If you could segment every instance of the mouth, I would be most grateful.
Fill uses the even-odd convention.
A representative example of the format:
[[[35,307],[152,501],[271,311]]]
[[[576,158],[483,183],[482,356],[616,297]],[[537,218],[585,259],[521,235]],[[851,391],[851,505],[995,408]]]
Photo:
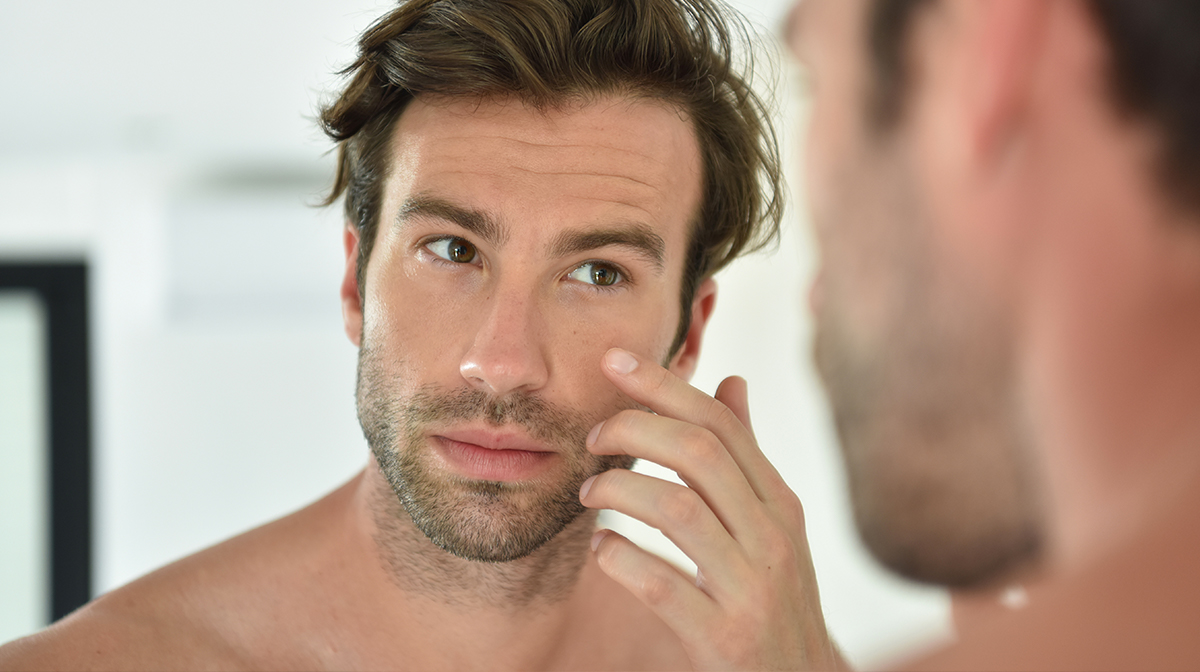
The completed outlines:
[[[505,432],[461,429],[444,431],[430,437],[435,452],[447,469],[469,479],[504,482],[512,482],[529,480],[543,474],[559,457],[556,450],[519,432]]]
[[[538,453],[550,453],[557,452],[554,448],[540,441],[535,440],[523,431],[512,429],[497,430],[489,429],[455,428],[437,432],[436,437],[449,441],[473,445],[485,449],[499,451],[516,451]]]

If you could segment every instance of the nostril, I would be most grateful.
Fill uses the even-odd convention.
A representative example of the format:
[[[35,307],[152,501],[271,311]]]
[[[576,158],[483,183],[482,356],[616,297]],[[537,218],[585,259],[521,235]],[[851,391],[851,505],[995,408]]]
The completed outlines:
[[[474,340],[460,362],[460,373],[467,383],[492,394],[502,395],[513,391],[538,389],[546,383],[549,367],[545,357],[541,325],[543,316],[536,302],[515,290],[510,292],[494,294],[478,318]]]
[[[548,377],[548,368],[537,349],[522,350],[510,349],[506,351],[487,351],[474,350],[465,358],[460,366],[460,374],[468,384],[496,395],[503,395],[514,391],[538,389],[544,385]]]

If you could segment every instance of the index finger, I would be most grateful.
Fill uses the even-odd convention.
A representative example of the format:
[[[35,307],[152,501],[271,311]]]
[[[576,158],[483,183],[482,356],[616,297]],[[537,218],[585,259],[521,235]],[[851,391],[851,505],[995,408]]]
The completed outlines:
[[[784,484],[782,478],[760,450],[751,431],[726,405],[702,392],[656,363],[619,348],[612,348],[605,353],[601,368],[612,383],[633,400],[659,414],[703,427],[714,433],[726,447],[760,499],[766,500],[769,494]]]

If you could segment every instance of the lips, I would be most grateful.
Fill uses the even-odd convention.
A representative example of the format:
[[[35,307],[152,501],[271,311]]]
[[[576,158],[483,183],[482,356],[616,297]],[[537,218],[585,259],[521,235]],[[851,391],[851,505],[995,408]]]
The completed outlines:
[[[520,431],[500,431],[481,429],[459,428],[438,432],[437,437],[451,441],[469,444],[482,448],[492,450],[508,450],[530,452],[556,452],[553,448],[543,443],[536,441]]]
[[[431,443],[446,468],[466,478],[477,480],[512,482],[532,479],[545,471],[559,457],[556,451],[519,433],[500,432],[466,429],[441,432],[431,437]]]

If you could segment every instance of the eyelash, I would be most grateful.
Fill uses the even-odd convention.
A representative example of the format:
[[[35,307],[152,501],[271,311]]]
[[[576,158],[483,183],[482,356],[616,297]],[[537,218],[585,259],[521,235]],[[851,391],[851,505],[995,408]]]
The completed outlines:
[[[474,265],[479,254],[477,246],[461,236],[443,235],[425,239],[419,242],[418,246],[432,254],[438,262],[453,266]],[[618,275],[618,279],[609,285],[581,282],[593,290],[611,292],[621,290],[624,286],[632,283],[631,275],[625,268],[618,264],[609,261],[598,259],[589,259],[577,265],[567,272],[564,277],[568,277],[582,268],[591,264],[600,265],[611,268]],[[437,243],[458,240],[474,248],[475,255],[470,262],[456,262],[446,258],[431,249],[431,246]]]
[[[479,255],[478,248],[468,240],[459,236],[453,236],[446,235],[425,239],[419,242],[419,247],[433,255],[437,261],[454,266],[475,265]],[[450,259],[444,257],[433,250],[431,247],[437,243],[459,241],[471,247],[474,253],[471,260],[466,262],[456,262]]]
[[[618,275],[618,279],[611,284],[607,285],[603,285],[592,283],[582,283],[594,290],[610,292],[621,290],[626,285],[631,284],[631,278],[629,273],[621,266],[612,262],[598,259],[590,259],[579,264],[572,268],[566,275],[567,278],[586,266],[593,264],[611,268]]]

